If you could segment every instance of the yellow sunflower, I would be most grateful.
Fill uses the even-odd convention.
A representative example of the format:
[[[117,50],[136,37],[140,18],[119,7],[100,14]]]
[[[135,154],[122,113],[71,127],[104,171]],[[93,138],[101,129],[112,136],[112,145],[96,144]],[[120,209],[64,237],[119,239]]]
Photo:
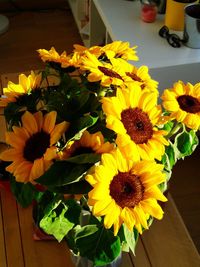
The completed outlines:
[[[103,63],[96,58],[96,56],[87,51],[85,53],[85,57],[82,58],[82,69],[90,71],[90,72],[87,78],[90,82],[95,82],[100,81],[101,85],[104,86],[110,86],[111,84],[115,85],[119,85],[123,84],[123,80],[119,72],[118,73],[119,69],[117,69],[110,64],[106,63]]]
[[[74,51],[72,52],[77,53],[79,53],[81,57],[84,53],[84,52],[88,51],[92,54],[96,56],[98,59],[99,55],[100,57],[102,53],[101,51],[101,47],[99,46],[93,46],[89,48],[86,47],[81,45],[75,44],[74,47]]]
[[[165,151],[165,145],[168,145],[168,141],[164,137],[166,132],[158,129],[156,125],[160,122],[161,111],[160,106],[157,105],[157,95],[158,94],[142,90],[141,87],[133,83],[126,89],[117,89],[116,96],[112,97],[106,97],[102,98],[102,107],[106,117],[106,126],[117,133],[117,137],[116,142],[118,146],[126,155],[129,158],[135,157],[149,160],[156,159],[160,160]]]
[[[136,159],[130,160],[126,159],[120,151],[117,149],[109,153],[102,154],[102,161],[100,165],[95,167],[92,174],[91,173],[86,176],[86,180],[94,187],[88,194],[89,198],[88,204],[93,207],[93,214],[96,216],[104,216],[104,226],[108,229],[114,226],[114,233],[116,236],[122,223],[124,223],[131,232],[135,226],[139,232],[142,233],[142,227],[148,230],[148,225],[147,220],[150,215],[158,219],[162,219],[163,216],[163,212],[157,201],[168,201],[159,189],[158,185],[166,180],[166,176],[162,173],[163,165],[157,164],[153,161],[148,161],[144,160],[140,161]]]
[[[181,81],[176,82],[173,87],[174,88],[166,89],[164,92],[162,96],[163,104],[164,108],[171,113],[170,117],[171,119],[175,119],[179,122],[183,123],[188,127],[195,130],[198,130],[200,126],[200,83],[193,85],[190,83],[185,84]]]
[[[69,122],[63,122],[55,125],[57,113],[54,111],[48,113],[43,117],[42,113],[38,112],[34,114],[29,113],[31,112],[26,111],[22,117],[22,127],[12,126],[13,132],[6,132],[6,143],[12,147],[1,154],[0,158],[5,161],[11,161],[12,163],[5,169],[9,172],[13,174],[18,182],[31,182],[38,178],[49,168],[53,161],[52,160],[57,157],[56,153],[57,149],[55,145],[69,125]]]
[[[131,47],[130,46],[129,42],[115,41],[111,43],[104,46],[101,50],[105,53],[108,58],[108,59],[117,58],[122,58],[126,60],[132,60],[136,61],[138,60],[138,56],[136,55],[136,51],[134,50],[138,47],[137,46]]]
[[[9,80],[7,88],[3,88],[3,95],[0,99],[0,107],[5,107],[11,102],[16,102],[18,97],[19,97],[25,94],[30,94],[32,90],[38,89],[39,88],[41,83],[42,77],[41,73],[37,74],[32,71],[31,70],[31,74],[28,76],[27,76],[24,74],[20,74],[19,77],[19,84],[16,84],[10,81]]]
[[[114,149],[114,145],[109,142],[105,142],[103,136],[101,132],[97,132],[93,134],[90,134],[87,130],[85,131],[84,131],[80,139],[79,140],[71,141],[68,144],[65,149],[61,152],[59,154],[60,159],[66,159],[73,156],[85,153],[95,153],[100,154],[109,152],[113,150]]]
[[[39,49],[37,50],[39,54],[39,55],[43,62],[53,62],[62,63],[64,59],[65,61],[67,57],[65,50],[61,55],[55,50],[54,46],[53,48],[52,46],[50,50],[43,49]]]
[[[122,77],[125,85],[131,83],[129,82],[134,82],[138,84],[143,90],[147,90],[155,92],[158,94],[158,89],[157,91],[158,86],[158,82],[155,80],[153,80],[149,74],[149,71],[147,66],[142,66],[138,68],[129,63],[128,62],[121,59],[111,59],[112,65],[117,64],[120,66],[121,66],[123,73],[124,71],[124,76]],[[113,62],[116,61],[116,63]]]

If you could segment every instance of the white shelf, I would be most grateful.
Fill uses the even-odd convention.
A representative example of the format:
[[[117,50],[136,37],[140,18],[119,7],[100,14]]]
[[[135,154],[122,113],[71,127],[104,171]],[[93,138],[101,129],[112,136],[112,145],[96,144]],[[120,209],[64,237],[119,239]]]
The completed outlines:
[[[193,83],[200,82],[199,74],[200,66],[200,49],[192,49],[183,45],[179,48],[174,48],[169,45],[166,39],[160,37],[158,34],[159,29],[164,25],[164,15],[158,15],[156,21],[153,23],[146,23],[142,21],[140,17],[141,5],[139,0],[132,1],[120,0],[90,0],[90,18],[88,46],[95,45],[99,45],[116,40],[128,41],[133,46],[137,45],[137,53],[140,59],[139,61],[132,63],[137,66],[147,65],[153,78],[159,81],[161,90],[167,87],[171,87],[174,82],[180,79],[184,81]],[[179,36],[181,36],[183,32],[178,32]],[[78,0],[71,0],[68,2],[73,2]]]
[[[139,1],[111,0],[93,0],[95,5],[113,41],[114,40],[118,40],[129,41],[133,45],[138,45],[137,51],[140,58],[140,64],[148,64],[149,68],[154,68],[171,66],[185,64],[196,63],[200,62],[200,49],[191,49],[184,46],[180,48],[174,48],[169,45],[165,39],[161,38],[158,34],[159,29],[164,25],[164,15],[158,15],[156,21],[153,23],[146,23],[142,21],[140,17],[140,13],[141,5]]]
[[[86,0],[68,0],[68,2],[72,12],[74,18],[80,34],[82,38],[83,42],[85,46],[89,46],[90,45],[89,38],[90,31],[89,26],[89,22],[82,26],[82,20],[84,20],[85,14],[84,5],[84,1]]]

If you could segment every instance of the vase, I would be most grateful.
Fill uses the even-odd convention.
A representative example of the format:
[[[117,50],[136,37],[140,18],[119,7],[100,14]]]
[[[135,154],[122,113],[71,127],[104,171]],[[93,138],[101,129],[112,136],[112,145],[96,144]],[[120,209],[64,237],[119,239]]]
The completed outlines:
[[[183,31],[184,27],[184,9],[186,5],[196,2],[196,0],[167,0],[166,9],[165,20],[165,24],[169,29],[177,31]]]
[[[92,263],[93,262],[89,260],[85,257],[83,257],[75,255],[70,249],[71,255],[72,262],[73,262],[75,267],[92,267],[96,266]],[[120,253],[118,257],[112,262],[108,264],[104,265],[100,265],[103,267],[120,267],[120,266],[122,267],[122,254]]]

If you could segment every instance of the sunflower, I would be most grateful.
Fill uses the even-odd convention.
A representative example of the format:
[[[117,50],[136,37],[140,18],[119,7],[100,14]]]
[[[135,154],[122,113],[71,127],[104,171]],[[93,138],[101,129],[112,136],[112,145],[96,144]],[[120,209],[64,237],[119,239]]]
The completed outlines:
[[[19,97],[25,94],[30,94],[32,90],[38,89],[41,83],[42,77],[41,73],[37,74],[35,74],[32,70],[31,73],[28,77],[24,74],[20,74],[19,77],[19,84],[15,84],[9,80],[7,88],[3,88],[3,95],[0,99],[0,107],[6,107],[9,103],[14,102],[16,102]]]
[[[12,161],[11,165],[6,168],[7,171],[13,174],[18,182],[31,182],[39,177],[49,168],[53,161],[52,160],[57,157],[56,153],[57,149],[55,145],[69,125],[68,122],[63,122],[55,125],[57,113],[53,111],[43,116],[41,112],[33,114],[27,111],[22,115],[22,127],[12,126],[13,132],[6,132],[6,143],[12,147],[1,154],[1,159],[5,161]]]
[[[115,41],[111,43],[106,45],[101,49],[106,55],[108,59],[117,58],[122,58],[125,60],[132,60],[136,61],[138,60],[138,56],[136,55],[136,51],[134,50],[138,47],[136,46],[135,46],[131,48],[129,42]]]
[[[98,60],[95,55],[92,54],[86,50],[85,55],[82,59],[82,69],[90,71],[90,72],[87,78],[90,82],[95,82],[100,81],[101,85],[106,87],[112,85],[110,84],[117,85],[121,85],[123,82],[123,80],[120,74],[119,72],[118,74],[119,69],[117,69],[110,64],[106,63],[104,63]]]
[[[132,158],[133,156],[144,159],[151,160],[155,158],[160,160],[165,151],[165,145],[168,145],[168,141],[164,137],[166,132],[157,128],[157,124],[160,120],[161,112],[160,106],[157,105],[157,94],[152,92],[144,91],[137,84],[131,83],[127,89],[117,89],[116,96],[112,97],[106,97],[102,98],[102,107],[106,117],[106,126],[117,133],[117,137],[116,142],[120,149],[125,153],[127,157]]]
[[[150,75],[149,74],[148,67],[146,66],[142,66],[138,68],[135,66],[134,66],[126,61],[119,59],[111,59],[112,65],[116,64],[121,66],[122,70],[123,72],[124,70],[124,76],[122,77],[125,85],[129,83],[134,82],[138,84],[143,90],[147,90],[158,93],[157,86],[158,88],[158,82],[152,79]],[[113,62],[116,61],[116,63]]]
[[[39,55],[43,62],[54,62],[61,63],[64,58],[65,60],[66,56],[66,52],[64,51],[61,55],[56,51],[54,47],[51,47],[51,49],[49,51],[45,49],[39,49],[37,50],[39,54]]]
[[[158,185],[166,180],[164,173],[162,173],[163,165],[157,164],[153,161],[148,161],[144,160],[140,161],[136,159],[130,160],[126,159],[122,153],[117,149],[109,153],[102,154],[102,160],[100,165],[94,168],[93,173],[91,173],[86,176],[86,180],[94,187],[88,194],[89,198],[88,204],[93,207],[92,211],[95,216],[104,216],[104,226],[108,229],[114,226],[114,233],[116,236],[122,223],[124,223],[131,232],[135,226],[139,232],[142,233],[142,227],[148,229],[147,219],[151,216],[161,220],[163,216],[163,212],[157,201],[168,201],[159,189]]]
[[[74,50],[73,52],[75,53],[79,53],[81,57],[86,51],[88,51],[92,54],[96,56],[98,59],[99,55],[100,57],[102,53],[101,51],[101,47],[99,46],[93,46],[89,48],[86,47],[81,45],[75,44],[74,46]]]
[[[114,149],[114,145],[109,142],[105,142],[103,136],[101,132],[97,132],[93,134],[90,134],[87,130],[85,131],[84,131],[80,139],[79,140],[71,141],[67,144],[66,148],[61,152],[59,154],[60,159],[64,159],[85,153],[95,153],[100,154],[109,152]]]
[[[193,85],[190,83],[185,84],[181,81],[176,82],[173,87],[174,88],[166,89],[164,92],[161,98],[163,101],[163,105],[165,109],[171,113],[170,117],[172,118],[170,119],[175,119],[179,122],[183,123],[189,128],[196,130],[200,127],[200,83]]]

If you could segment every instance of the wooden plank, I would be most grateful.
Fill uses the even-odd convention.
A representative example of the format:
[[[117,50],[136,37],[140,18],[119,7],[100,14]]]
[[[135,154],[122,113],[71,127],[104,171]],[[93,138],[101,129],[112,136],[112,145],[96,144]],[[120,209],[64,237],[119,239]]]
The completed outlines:
[[[24,258],[25,266],[30,267],[47,267],[45,266],[52,267],[74,267],[71,261],[70,253],[65,242],[57,243],[59,242],[51,240],[39,241],[33,241],[33,230],[32,211],[31,207],[25,208],[18,207],[22,241]]]
[[[1,190],[1,197],[2,205],[3,219],[4,229],[5,239],[5,243],[7,259],[7,267],[24,267],[23,252],[21,244],[20,227],[19,229],[18,215],[16,202],[14,198],[10,192],[9,191]]]
[[[151,266],[156,267],[175,267],[179,266],[184,267],[200,267],[200,257],[194,244],[180,216],[172,199],[170,195],[168,196],[169,201],[167,202],[164,210],[165,212],[163,220],[159,221],[155,220],[150,229],[150,230],[144,232],[142,236],[142,240],[146,250],[151,263]]]
[[[128,253],[123,252],[122,255],[122,261],[121,266],[124,267],[122,266],[127,267],[134,267],[133,262],[132,262],[130,254]]]
[[[130,255],[131,259],[135,267],[152,267],[147,254],[145,250],[144,244],[143,243],[141,239],[141,237],[139,237],[138,242],[136,246],[135,257],[131,252]]]
[[[0,77],[0,95],[2,95],[2,91],[3,93],[2,88],[1,75]]]
[[[2,91],[3,89],[3,88],[7,87],[8,82],[10,81],[17,84],[19,83],[19,75],[22,73],[26,75],[29,75],[30,73],[30,71],[23,71],[25,72],[15,73],[10,73],[2,74],[1,77],[1,81]]]
[[[4,233],[3,218],[1,203],[1,192],[0,195],[0,266],[3,267],[7,267],[7,263],[6,254],[5,246]]]
[[[0,143],[5,143],[5,136],[6,126],[5,117],[4,116],[0,114]]]

